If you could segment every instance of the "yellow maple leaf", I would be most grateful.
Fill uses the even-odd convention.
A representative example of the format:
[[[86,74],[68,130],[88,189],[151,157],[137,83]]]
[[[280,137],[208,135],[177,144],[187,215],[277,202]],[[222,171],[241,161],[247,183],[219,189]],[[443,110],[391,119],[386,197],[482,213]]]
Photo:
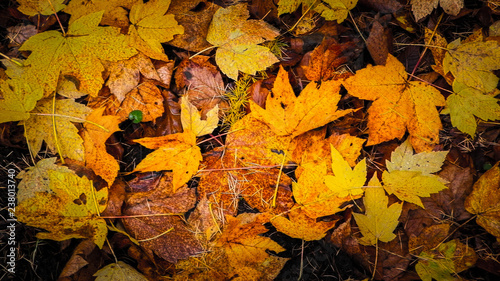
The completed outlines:
[[[249,14],[246,4],[239,4],[224,8],[220,8],[214,15],[211,23],[209,27],[206,39],[211,44],[218,47],[215,59],[217,64],[223,73],[233,80],[237,80],[238,76],[238,71],[253,75],[258,71],[263,70],[275,63],[279,61],[271,52],[267,47],[258,45],[279,35],[279,32],[274,28],[261,20],[248,20]]]
[[[488,93],[494,90],[498,84],[499,78],[491,71],[500,69],[500,47],[498,41],[473,42],[461,43],[460,38],[448,44],[448,50],[443,61],[443,68],[445,73],[451,72],[456,80],[472,88],[474,88],[484,93]]]
[[[410,140],[414,148],[418,151],[430,151],[439,141],[439,131],[442,127],[436,106],[445,106],[444,98],[437,89],[425,83],[417,81],[408,81],[404,65],[389,53],[387,61],[385,66],[373,66],[369,65],[364,69],[357,71],[354,76],[345,80],[343,84],[350,94],[359,98],[374,101],[368,111],[368,129],[369,137],[367,145],[375,145],[395,138],[402,139],[407,129],[410,134]]]
[[[146,3],[139,1],[131,8],[129,17],[131,23],[128,34],[132,45],[143,53],[152,58],[158,60],[168,61],[168,58],[165,54],[161,43],[167,42],[173,39],[174,34],[184,34],[184,28],[177,23],[173,14],[166,14],[171,2],[170,0],[153,0]]]
[[[70,24],[66,35],[54,30],[43,32],[29,38],[19,49],[23,51],[32,51],[24,64],[30,67],[28,72],[31,79],[35,79],[40,85],[44,85],[44,90],[47,96],[56,89],[60,74],[74,76],[80,83],[79,90],[96,97],[104,82],[102,76],[104,68],[100,60],[116,61],[128,58],[136,54],[136,50],[127,46],[125,40],[125,36],[121,34],[118,28],[112,27],[102,27],[98,26],[103,14],[103,11],[84,16]]]
[[[393,240],[396,236],[393,232],[399,222],[398,219],[402,210],[402,203],[395,203],[388,207],[388,198],[385,194],[384,190],[381,185],[375,174],[368,184],[369,187],[365,190],[365,194],[363,200],[365,208],[365,214],[353,213],[355,219],[363,236],[359,241],[362,245],[375,245],[377,241],[386,242]]]
[[[337,24],[343,22],[346,18],[350,10],[354,8],[357,4],[357,0],[325,0],[321,1],[309,0],[280,0],[278,3],[278,15],[294,12],[302,3],[303,7],[303,10],[307,10],[308,8],[312,6],[312,10],[316,11],[318,13],[327,20],[337,20]]]
[[[300,167],[302,171],[296,183],[293,183],[293,195],[295,200],[301,207],[304,212],[311,218],[316,218],[331,215],[341,211],[342,211],[349,206],[344,203],[361,197],[362,193],[355,195],[344,197],[338,196],[338,192],[328,187],[325,183],[325,178],[327,171],[326,163],[325,161],[317,163],[311,162],[307,163],[303,163]]]
[[[129,26],[128,12],[134,4],[141,0],[93,0],[91,1],[70,1],[64,11],[66,13],[71,15],[69,22],[70,25],[76,20],[84,16],[97,12],[104,11],[101,21],[101,25],[109,25],[124,28]]]
[[[17,0],[20,5],[17,9],[22,13],[26,15],[33,16],[40,15],[38,14],[45,15],[50,15],[54,14],[58,12],[67,6],[62,3],[66,0]]]
[[[45,186],[43,186],[44,191],[32,193],[19,204],[16,208],[16,215],[19,220],[31,226],[45,229],[50,232],[41,232],[36,235],[41,239],[49,239],[61,241],[73,238],[91,238],[101,249],[105,240],[107,233],[106,221],[98,216],[104,211],[107,205],[108,190],[105,187],[98,191],[95,190],[91,182],[85,177],[79,177],[72,171],[68,169],[58,169],[54,163],[56,158],[52,158],[39,161],[36,166],[26,173],[24,176],[30,179],[29,173],[40,173],[42,177],[49,180],[38,183]]]
[[[133,267],[122,261],[119,261],[116,263],[109,264],[102,268],[97,271],[93,276],[96,277],[95,281],[107,281],[119,280],[142,281],[146,281],[148,280],[145,276],[140,273]]]
[[[133,172],[143,172],[169,170],[173,170],[173,192],[184,185],[198,171],[198,167],[202,157],[200,149],[196,144],[196,136],[192,131],[186,130],[184,132],[160,137],[138,139],[134,141],[150,149],[156,150],[149,154],[137,166]]]
[[[343,159],[343,158],[339,151],[331,145],[332,169],[334,175],[327,175],[325,178],[325,183],[333,192],[338,193],[339,198],[340,197],[354,196],[363,194],[363,187],[366,180],[367,171],[366,170],[366,159],[361,160],[352,170],[347,161]]]
[[[271,223],[275,226],[278,231],[283,233],[293,238],[301,239],[306,241],[310,241],[319,240],[326,236],[326,231],[334,227],[337,220],[327,221],[317,221],[316,218],[312,218],[308,217],[304,211],[300,208],[293,208],[288,214],[288,218],[281,216],[277,216],[271,219]]]
[[[287,72],[280,65],[280,69],[272,90],[273,93],[267,96],[266,105],[266,109],[263,109],[252,101],[250,101],[250,107],[253,115],[258,119],[264,122],[278,135],[295,137],[310,130],[320,127],[345,115],[354,110],[347,110],[337,111],[337,104],[341,97],[339,93],[340,87],[340,82],[336,81],[324,81],[318,89],[316,82],[309,83],[302,91],[298,98],[296,97],[290,84]]]
[[[60,153],[62,157],[66,157],[80,161],[84,161],[84,150],[83,141],[78,132],[78,130],[72,122],[80,123],[85,121],[86,116],[91,112],[91,109],[82,104],[77,103],[71,99],[55,100],[55,109],[53,99],[42,99],[37,104],[36,108],[31,111],[29,118],[19,123],[25,126],[26,137],[28,141],[30,149],[33,154],[37,154],[40,150],[44,140],[50,151]]]
[[[188,96],[184,95],[181,99],[181,121],[184,129],[194,132],[196,136],[201,136],[212,133],[217,126],[219,121],[218,114],[219,109],[218,104],[206,113],[206,117],[207,116],[206,120],[201,120],[201,114],[194,105],[189,102]]]
[[[461,131],[468,134],[472,137],[474,137],[476,132],[477,124],[475,116],[483,120],[496,120],[500,119],[500,107],[498,104],[498,100],[493,95],[497,94],[495,91],[492,95],[486,95],[478,89],[467,86],[457,79],[453,83],[453,89],[454,93],[447,97],[448,111],[443,111],[442,114],[445,114],[449,112],[451,120],[453,126],[457,128]]]
[[[16,78],[14,79],[8,79],[0,82],[0,123],[7,122],[25,120],[29,118],[30,116],[29,112],[35,108],[37,101],[43,97],[43,91],[41,87],[36,84],[29,83],[23,79]]]
[[[419,197],[429,197],[431,193],[436,193],[447,188],[445,185],[446,181],[437,176],[432,174],[440,170],[448,151],[434,152],[424,152],[413,155],[413,150],[408,140],[407,140],[394,151],[391,156],[391,161],[386,161],[388,170],[383,172],[382,177],[385,190],[390,194],[395,194],[401,200],[413,203],[423,208],[424,207]]]
[[[468,212],[477,215],[476,221],[481,226],[496,237],[498,242],[500,239],[500,194],[499,190],[500,182],[500,172],[499,163],[496,163],[495,165],[481,176],[478,181],[474,184],[472,193],[465,199],[465,207]]]
[[[82,135],[84,141],[86,165],[94,171],[94,173],[102,178],[108,183],[108,187],[110,188],[119,172],[119,166],[117,161],[114,157],[107,153],[105,142],[113,133],[120,130],[118,126],[120,122],[120,118],[117,116],[102,116],[105,108],[101,108],[95,110],[87,116],[87,121],[84,125],[84,129]],[[98,127],[96,124],[100,125],[102,127]]]

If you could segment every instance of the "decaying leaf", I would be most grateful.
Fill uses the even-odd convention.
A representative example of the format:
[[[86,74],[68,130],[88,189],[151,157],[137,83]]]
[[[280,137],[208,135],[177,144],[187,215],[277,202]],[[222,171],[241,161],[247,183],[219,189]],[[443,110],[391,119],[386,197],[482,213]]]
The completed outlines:
[[[129,18],[131,23],[128,34],[132,45],[146,55],[154,59],[168,61],[168,58],[165,54],[161,43],[171,41],[174,35],[184,33],[184,28],[177,24],[174,15],[166,13],[170,5],[170,0],[154,0],[144,3],[141,0],[131,7]]]
[[[102,268],[93,275],[96,281],[119,281],[123,280],[132,281],[147,281],[148,279],[131,266],[122,261],[118,261],[117,263],[113,263],[106,266]]]
[[[269,213],[256,214],[244,213],[235,218],[231,216],[226,216],[226,224],[220,237],[213,244],[210,252],[203,256],[203,259],[197,258],[191,258],[185,261],[180,261],[176,266],[181,272],[175,275],[175,280],[184,280],[188,279],[203,280],[236,280],[243,276],[245,280],[274,280],[288,259],[275,256],[269,253],[280,253],[285,249],[268,237],[261,236],[260,234],[267,232],[267,228],[262,224],[269,221],[270,217]]]
[[[402,203],[395,203],[388,207],[387,208],[388,199],[375,174],[368,184],[369,188],[366,188],[363,200],[365,208],[365,214],[353,213],[356,222],[363,236],[359,241],[361,244],[368,245],[375,245],[377,241],[386,242],[393,240],[396,236],[393,232],[399,222],[398,219],[402,210]]]
[[[28,119],[30,116],[29,112],[35,108],[37,101],[43,97],[43,91],[41,87],[36,84],[32,85],[21,79],[17,78],[15,79],[9,79],[0,81],[0,123],[24,120]]]
[[[250,101],[250,107],[255,117],[264,122],[278,135],[295,137],[310,130],[320,127],[345,115],[354,111],[348,110],[337,111],[337,104],[340,99],[339,91],[340,89],[340,82],[331,80],[323,82],[319,88],[315,82],[309,83],[302,91],[298,98],[296,97],[290,84],[287,72],[280,66],[279,72],[273,87],[273,94],[267,96],[266,109],[264,109]]]
[[[138,55],[134,56],[129,59],[111,63],[107,66],[107,70],[110,72],[110,76],[105,84],[109,87],[111,93],[115,95],[120,103],[125,99],[125,95],[135,88],[140,83],[140,73],[146,78],[160,81],[159,75],[156,71],[153,64],[150,59],[140,52]]]
[[[70,24],[65,36],[58,31],[53,30],[40,33],[30,38],[19,49],[23,51],[33,51],[24,63],[31,66],[29,71],[31,78],[36,80],[40,85],[44,85],[45,93],[52,93],[56,88],[60,73],[74,76],[80,83],[79,89],[93,96],[97,95],[103,84],[102,74],[104,68],[100,60],[115,61],[129,58],[137,53],[135,49],[128,47],[125,41],[125,36],[121,34],[118,28],[98,26],[103,14],[102,10],[82,17]]]
[[[189,130],[193,132],[196,136],[201,136],[212,133],[217,126],[219,121],[218,114],[219,108],[217,104],[216,106],[206,113],[207,120],[201,120],[201,114],[194,105],[189,102],[188,96],[183,96],[181,99],[181,120],[184,130]]]
[[[156,150],[145,157],[137,166],[133,172],[143,172],[169,170],[173,171],[173,185],[174,191],[184,185],[194,174],[198,169],[199,162],[203,159],[199,148],[196,144],[196,136],[192,131],[186,130],[182,133],[153,138],[143,138],[134,141],[150,149]]]
[[[492,95],[486,95],[481,91],[471,87],[466,86],[465,84],[456,79],[453,83],[453,89],[454,93],[447,98],[447,103],[451,120],[453,126],[457,128],[461,131],[468,134],[472,137],[475,136],[477,125],[476,117],[486,121],[495,120],[500,119],[500,107],[498,104],[498,100]]]
[[[263,21],[259,20],[248,20],[249,14],[246,4],[238,4],[225,8],[220,8],[214,15],[207,34],[207,41],[213,45],[218,47],[215,58],[217,64],[223,73],[233,80],[237,80],[239,71],[253,75],[258,71],[264,70],[271,65],[279,61],[270,51],[267,47],[257,45],[268,40],[272,40],[279,34],[277,30]]]
[[[21,5],[17,9],[22,13],[31,16],[40,15],[38,14],[45,15],[49,15],[54,14],[58,12],[66,7],[66,5],[62,4],[66,1],[62,0],[20,0],[17,2]]]
[[[122,118],[122,121],[127,119],[130,113],[135,110],[140,110],[143,114],[142,122],[147,122],[154,121],[164,113],[164,108],[163,104],[164,100],[163,96],[159,88],[152,82],[147,81],[142,83],[127,94],[120,106],[118,102],[108,104],[111,111]]]
[[[309,7],[313,6],[312,9],[318,13],[327,20],[335,20],[339,23],[343,22],[346,18],[350,10],[354,8],[357,4],[357,0],[325,0],[321,1],[307,0],[280,0],[278,3],[278,16],[287,13],[292,13],[302,4],[304,10],[308,9]]]
[[[66,13],[71,14],[69,23],[71,24],[78,19],[86,15],[97,12],[104,11],[101,21],[101,25],[109,25],[117,27],[124,28],[129,26],[128,12],[135,3],[140,0],[95,0],[93,1],[70,1],[64,11]]]
[[[441,7],[446,13],[451,15],[456,16],[464,6],[464,0],[411,0],[412,10],[416,21],[418,21],[424,17],[430,14],[433,10],[437,8],[439,3]]]
[[[185,59],[177,67],[175,78],[176,83],[179,88],[185,88],[185,95],[189,96],[189,101],[199,109],[203,118],[206,117],[206,113],[218,104],[221,109],[225,107],[224,94],[225,94],[224,85],[220,71],[207,60],[211,57],[205,56],[197,56],[191,59]]]
[[[469,268],[475,264],[477,257],[473,249],[462,243],[456,240],[453,240],[439,245],[438,248],[431,251],[422,252],[419,256],[419,261],[415,267],[415,269],[423,281],[440,280],[457,280],[453,275],[454,275]]]
[[[445,185],[446,181],[432,174],[440,170],[447,153],[446,151],[438,152],[422,152],[414,155],[409,141],[407,140],[394,151],[391,156],[391,161],[386,161],[388,170],[383,172],[382,177],[385,190],[390,194],[395,194],[400,200],[405,201],[424,207],[419,197],[429,197],[431,193],[435,193],[447,188]]]
[[[126,201],[123,213],[129,218],[123,218],[123,223],[128,232],[133,237],[139,241],[141,246],[146,252],[151,259],[155,259],[153,253],[169,262],[174,263],[181,259],[185,259],[192,255],[196,255],[201,253],[202,249],[199,241],[195,238],[194,234],[185,223],[182,215],[190,209],[194,208],[196,199],[195,190],[184,187],[176,190],[171,194],[165,192],[172,188],[171,182],[167,182],[167,186],[163,188],[159,185],[153,191],[137,192],[130,194]],[[142,218],[141,215],[149,215]]]
[[[500,194],[499,190],[500,176],[500,172],[499,163],[498,163],[480,177],[478,181],[474,184],[472,193],[466,198],[465,205],[466,210],[471,213],[477,215],[476,222],[490,233],[494,235],[500,242]]]
[[[445,73],[451,72],[455,79],[469,87],[474,88],[484,93],[488,93],[494,90],[497,86],[499,79],[492,71],[500,68],[500,47],[498,41],[472,42],[463,43],[458,39],[448,44],[448,50],[443,61],[443,68]]]
[[[81,123],[85,121],[86,117],[91,111],[91,109],[70,99],[57,100],[49,99],[43,99],[38,102],[36,107],[31,113],[31,117],[20,123],[25,126],[26,133],[26,137],[29,143],[31,151],[35,154],[39,152],[44,140],[51,152],[59,153],[64,157],[82,161],[84,160],[84,150],[83,141],[78,132],[78,130],[73,123]]]
[[[92,238],[95,244],[102,248],[107,234],[106,221],[98,216],[106,208],[108,191],[105,187],[97,192],[92,184],[85,176],[79,177],[72,171],[68,169],[60,169],[54,164],[55,158],[41,160],[31,171],[22,176],[28,179],[32,179],[31,173],[38,173],[43,178],[49,179],[41,182],[40,192],[33,192],[16,207],[16,215],[19,221],[31,226],[45,229],[50,232],[41,232],[37,234],[37,238],[61,241],[73,238]]]
[[[370,66],[357,72],[354,76],[342,82],[350,94],[359,98],[375,101],[368,110],[368,129],[369,137],[367,145],[375,145],[395,138],[402,139],[407,129],[410,134],[410,140],[414,148],[418,151],[430,151],[439,141],[439,131],[442,127],[436,106],[445,106],[444,98],[437,89],[425,83],[417,81],[408,81],[404,65],[391,55],[389,55],[385,66]]]

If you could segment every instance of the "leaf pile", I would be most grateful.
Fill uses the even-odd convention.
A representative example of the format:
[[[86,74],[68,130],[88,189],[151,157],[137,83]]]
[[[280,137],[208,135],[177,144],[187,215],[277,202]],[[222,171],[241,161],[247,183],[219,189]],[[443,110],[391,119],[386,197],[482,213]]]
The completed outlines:
[[[317,279],[368,280],[439,280],[478,279],[477,272],[499,277],[497,256],[500,237],[500,184],[499,121],[500,11],[489,1],[471,4],[461,0],[413,0],[405,7],[398,1],[308,0],[251,1],[244,3],[169,0],[85,1],[18,0],[18,6],[9,6],[8,46],[0,76],[0,148],[6,159],[15,151],[24,158],[15,167],[23,167],[16,179],[8,166],[8,192],[18,179],[17,207],[6,209],[27,227],[39,228],[36,238],[56,240],[82,239],[59,277],[93,276],[97,280],[261,280]],[[456,25],[463,20],[474,20],[474,25]],[[30,22],[30,27],[15,29],[10,27]]]

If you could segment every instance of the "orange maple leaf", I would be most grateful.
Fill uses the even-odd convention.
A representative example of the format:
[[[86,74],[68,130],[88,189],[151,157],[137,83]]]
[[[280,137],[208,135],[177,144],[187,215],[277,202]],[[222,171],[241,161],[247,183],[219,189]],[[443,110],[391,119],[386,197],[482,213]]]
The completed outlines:
[[[410,135],[410,141],[417,152],[426,151],[431,151],[435,144],[439,143],[439,131],[442,126],[436,106],[445,106],[444,98],[437,89],[422,82],[416,81],[408,81],[404,65],[391,55],[389,55],[385,66],[373,66],[369,65],[364,69],[360,70],[352,77],[345,80],[343,84],[350,94],[359,98],[374,101],[368,111],[368,129],[369,137],[367,145],[375,145],[396,138],[401,139],[408,128]]]
[[[196,135],[191,131],[187,130],[182,133],[173,134],[160,137],[138,139],[134,141],[150,149],[157,149],[148,155],[139,163],[133,172],[142,172],[168,170],[173,170],[173,186],[174,192],[183,185],[188,182],[191,177],[197,172],[199,163],[203,159],[199,148],[196,144]]]
[[[265,110],[250,100],[250,106],[252,113],[258,119],[266,123],[277,135],[294,137],[313,129],[320,127],[345,115],[354,110],[347,110],[337,111],[337,104],[341,96],[339,95],[340,85],[339,81],[324,81],[318,89],[315,82],[309,83],[302,91],[298,98],[296,97],[290,84],[287,72],[281,66],[273,88],[273,94],[267,97]]]
[[[106,152],[106,147],[105,142],[113,133],[120,130],[118,126],[120,122],[120,117],[116,116],[103,116],[104,108],[95,109],[87,118],[87,120],[93,123],[85,123],[82,137],[84,141],[85,155],[86,165],[93,170],[96,174],[100,176],[107,182],[109,187],[111,186],[118,174],[119,166],[116,159]],[[96,124],[103,126],[103,128],[99,128]]]

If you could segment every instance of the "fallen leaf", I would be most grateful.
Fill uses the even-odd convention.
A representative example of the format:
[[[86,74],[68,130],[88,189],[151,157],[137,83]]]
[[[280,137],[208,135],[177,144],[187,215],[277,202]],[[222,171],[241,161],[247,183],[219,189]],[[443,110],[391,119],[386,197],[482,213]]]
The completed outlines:
[[[258,71],[264,70],[273,64],[279,61],[268,48],[263,46],[258,45],[279,35],[279,32],[274,28],[261,20],[248,20],[249,14],[246,4],[238,4],[225,8],[221,8],[215,12],[207,34],[207,41],[214,46],[218,47],[215,59],[217,64],[223,73],[233,80],[237,80],[238,76],[238,71],[253,75]]]
[[[101,60],[116,61],[128,58],[136,54],[136,50],[127,46],[125,40],[125,36],[120,33],[118,28],[98,26],[103,14],[102,11],[84,16],[70,24],[66,36],[55,30],[42,32],[28,39],[18,50],[25,51],[32,51],[26,60],[25,65],[31,65],[30,74],[31,78],[36,80],[40,85],[44,85],[45,92],[49,93],[55,90],[60,74],[66,74],[74,76],[80,83],[79,90],[87,93],[95,97],[103,84],[102,73],[104,69]]]
[[[155,151],[147,155],[137,166],[133,172],[144,172],[168,170],[173,170],[173,183],[174,192],[186,183],[198,170],[199,163],[203,159],[199,148],[196,144],[196,136],[192,131],[186,130],[184,132],[160,137],[138,139],[134,141],[150,149],[155,149]]]
[[[43,91],[41,87],[35,84],[28,83],[24,80],[19,78],[14,79],[9,79],[0,81],[0,123],[25,120],[31,117],[30,116],[29,112],[33,110],[38,102],[43,96]]]
[[[390,44],[389,40],[391,40],[392,36],[391,32],[388,28],[383,26],[379,21],[374,21],[370,30],[370,34],[366,41],[366,45],[371,57],[377,65],[383,65],[386,63],[389,53]]]
[[[185,95],[189,96],[189,101],[201,111],[201,115],[204,119],[208,111],[212,109],[215,105],[220,104],[219,108],[228,106],[224,100],[225,90],[224,84],[220,72],[217,68],[208,61],[209,57],[207,56],[197,56],[191,59],[186,59],[181,62],[177,68],[175,76],[176,85],[180,88],[185,88]]]
[[[98,216],[106,208],[107,202],[107,190],[105,187],[97,192],[91,182],[85,177],[79,177],[72,171],[68,169],[58,169],[54,163],[55,158],[38,161],[41,166],[36,165],[31,171],[31,173],[37,173],[44,178],[49,179],[41,182],[41,192],[31,193],[29,198],[26,196],[16,208],[16,215],[19,221],[31,226],[41,228],[49,232],[38,232],[37,237],[41,239],[49,239],[61,241],[73,238],[90,238],[102,249],[107,233],[106,221]],[[26,179],[30,179],[32,176],[25,174]]]
[[[84,161],[84,150],[83,141],[78,132],[78,130],[73,123],[80,123],[84,122],[86,117],[91,111],[91,109],[70,99],[57,100],[49,99],[43,99],[38,102],[36,108],[31,111],[31,117],[20,123],[25,126],[26,136],[30,149],[34,155],[38,154],[42,146],[42,141],[46,143],[50,151],[59,153],[63,156],[80,161]]]
[[[456,79],[453,83],[453,89],[454,93],[447,97],[447,103],[452,124],[455,127],[461,131],[468,134],[473,138],[475,135],[477,126],[476,117],[486,121],[496,120],[500,119],[500,107],[498,104],[498,100],[492,95],[485,94],[479,90],[468,86]]]
[[[407,140],[397,148],[391,155],[391,161],[386,161],[387,171],[383,172],[382,177],[384,188],[389,194],[395,194],[400,200],[412,203],[424,208],[420,197],[429,197],[431,193],[436,193],[447,188],[445,185],[446,181],[432,174],[440,170],[448,151],[436,152],[422,152],[414,155],[410,142]]]
[[[279,16],[286,13],[292,13],[302,4],[304,10],[308,9],[309,7],[313,6],[312,9],[318,13],[327,20],[331,21],[335,20],[339,23],[343,22],[347,17],[349,11],[355,7],[357,3],[357,0],[328,0],[320,1],[316,4],[317,1],[305,0],[280,0],[278,3],[278,14]]]
[[[444,77],[448,84],[452,85],[454,78],[449,72],[445,74],[443,63],[445,57],[447,52],[446,48],[447,48],[448,44],[446,40],[442,35],[427,28],[425,28],[425,41],[431,46],[429,46],[434,58],[435,65],[431,65],[432,69]]]
[[[411,0],[412,10],[416,21],[418,21],[424,17],[430,14],[433,10],[437,8],[439,3],[441,7],[446,13],[451,15],[456,16],[464,6],[464,0]]]
[[[441,244],[438,248],[431,251],[426,251],[419,254],[419,261],[415,267],[415,270],[424,281],[431,281],[432,279],[439,280],[457,280],[452,274],[456,274],[465,270],[471,267],[475,264],[477,257],[473,249],[455,239],[451,241]]]
[[[287,73],[281,66],[273,88],[273,94],[268,96],[266,102],[266,109],[263,109],[250,100],[250,106],[252,113],[258,119],[264,122],[278,135],[295,137],[310,130],[320,127],[345,115],[354,111],[352,110],[337,111],[337,104],[340,99],[339,91],[340,89],[340,82],[331,80],[323,82],[318,89],[315,82],[309,83],[302,91],[298,98],[296,97],[290,84]]]
[[[337,149],[336,149],[331,145],[332,169],[334,175],[327,175],[325,178],[325,183],[333,192],[338,193],[338,197],[349,197],[363,194],[363,187],[366,181],[367,172],[366,169],[366,159],[361,160],[352,170],[347,160],[346,162]]]
[[[195,190],[184,186],[178,189],[172,194],[166,194],[164,189],[158,187],[151,191],[143,192],[138,192],[130,194],[125,203],[123,214],[129,217],[122,220],[127,231],[133,237],[139,241],[141,246],[152,260],[154,260],[153,253],[171,263],[175,263],[181,259],[185,259],[192,255],[196,255],[202,253],[202,247],[192,231],[186,224],[182,215],[195,206],[196,199]],[[166,188],[168,191],[172,186]],[[149,216],[141,217],[148,214]]]
[[[161,43],[167,42],[172,40],[174,35],[184,33],[184,28],[177,23],[173,14],[166,14],[167,11],[170,5],[170,0],[153,0],[143,4],[142,0],[132,6],[129,17],[131,24],[129,27],[129,36],[131,45],[152,59],[168,61],[168,58],[165,54]]]
[[[212,2],[205,0],[173,0],[169,9],[169,13],[174,14],[178,23],[184,27],[184,33],[175,35],[173,40],[169,41],[168,44],[194,53],[202,51],[210,47],[212,45],[206,41],[209,26],[214,14],[220,7],[220,6]]]
[[[285,249],[269,238],[259,235],[268,231],[263,224],[269,221],[270,215],[266,213],[260,214],[256,214],[244,213],[235,218],[231,216],[226,216],[226,224],[220,237],[212,245],[211,251],[203,257],[203,261],[199,258],[191,258],[185,261],[181,261],[176,265],[177,269],[183,269],[180,273],[175,275],[175,280],[229,280],[233,279],[236,280],[243,276],[244,280],[274,280],[282,269],[288,258],[283,258],[270,254],[270,252],[280,253]]]
[[[100,22],[101,25],[109,25],[124,28],[129,27],[128,10],[139,0],[108,0],[106,1],[70,1],[64,11],[66,13],[71,15],[69,23],[71,24],[78,19],[89,14],[97,12],[104,11],[103,17]]]
[[[395,203],[388,207],[387,208],[388,198],[385,194],[384,190],[381,185],[375,174],[368,184],[369,188],[366,188],[363,200],[365,208],[365,214],[353,213],[353,215],[363,237],[359,239],[360,244],[367,245],[373,245],[377,244],[377,241],[386,242],[393,240],[396,236],[393,232],[399,222],[398,219],[402,210],[402,203]]]
[[[332,79],[332,78],[336,80],[340,78],[342,74],[337,71],[338,67],[347,62],[355,56],[355,45],[353,42],[339,43],[334,39],[324,39],[321,44],[314,49],[310,55],[309,64],[300,66],[304,69],[306,78],[312,81],[324,81]]]
[[[443,62],[443,68],[445,73],[451,72],[455,79],[469,87],[474,88],[484,93],[488,93],[494,90],[497,86],[499,79],[492,71],[500,68],[500,47],[498,41],[472,42],[463,43],[459,39],[450,43],[447,47],[448,51],[445,55]]]
[[[417,151],[430,151],[439,141],[439,131],[442,127],[436,106],[445,106],[444,98],[437,89],[425,83],[417,81],[408,81],[404,65],[391,55],[389,55],[385,66],[370,66],[357,72],[354,76],[345,80],[343,84],[351,95],[360,98],[374,101],[368,111],[368,129],[369,137],[367,145],[375,145],[395,138],[402,139],[407,129],[410,134],[410,142]]]
[[[114,157],[107,153],[105,142],[113,133],[120,130],[119,126],[120,118],[116,116],[103,116],[104,108],[95,110],[87,116],[87,121],[84,125],[84,129],[82,134],[82,138],[84,142],[85,152],[85,158],[87,167],[91,168],[94,172],[108,183],[108,187],[111,187],[118,173],[120,167],[117,161]]]
[[[309,217],[299,208],[293,208],[288,214],[288,219],[282,216],[278,216],[271,218],[271,222],[277,231],[281,232],[293,238],[301,239],[306,241],[310,241],[319,240],[326,236],[328,230],[334,227],[337,220],[327,221],[329,222],[322,221],[318,221],[314,218]]]
[[[88,94],[80,91],[79,91],[77,87],[78,81],[75,81],[72,77],[68,76],[64,76],[59,80],[57,88],[57,94],[67,98],[76,99],[87,95]]]
[[[338,191],[330,189],[325,183],[325,178],[327,171],[326,162],[321,162],[317,163],[305,163],[300,166],[302,171],[296,183],[293,183],[293,195],[296,202],[309,217],[315,218],[332,215],[341,211],[349,207],[346,203],[353,200],[362,197],[362,192],[356,195],[344,197],[339,197]]]
[[[140,83],[140,74],[146,78],[149,79],[160,81],[159,75],[156,71],[151,59],[147,57],[144,54],[141,53],[128,59],[109,63],[107,70],[111,74],[106,83],[109,88],[111,93],[116,96],[120,104],[125,98],[126,94],[133,90]]]
[[[413,154],[413,149],[409,141],[407,140],[396,148],[391,155],[391,161],[386,160],[386,166],[388,172],[399,171],[418,171],[422,173],[422,175],[429,175],[438,172],[443,164],[449,151],[424,152]]]
[[[128,119],[130,112],[136,110],[140,110],[143,114],[142,122],[151,122],[162,116],[164,112],[164,108],[163,104],[164,100],[161,92],[155,84],[151,82],[144,82],[127,94],[120,106],[118,103],[109,103],[109,109],[115,114],[121,117],[121,121]]]
[[[95,281],[116,281],[120,280],[135,281],[147,281],[148,279],[143,275],[136,270],[136,269],[122,261],[118,261],[117,263],[113,263],[106,266],[97,271],[93,276],[96,277]]]
[[[54,14],[60,11],[67,6],[63,4],[64,0],[20,0],[17,2],[21,5],[17,9],[22,13],[31,16],[35,16],[40,14],[46,16]]]
[[[447,239],[449,233],[450,225],[445,223],[441,223],[434,225],[430,226],[423,229],[422,233],[417,236],[412,235],[409,239],[408,244],[409,249],[410,253],[414,255],[418,255],[422,252],[427,252],[438,246]]]
[[[486,230],[497,238],[497,241],[500,241],[500,194],[499,190],[500,176],[499,162],[490,169],[484,173],[474,185],[472,193],[465,199],[465,207],[468,212],[477,215],[476,222]]]
[[[217,104],[216,106],[206,113],[206,120],[201,120],[201,114],[194,105],[189,102],[189,98],[186,96],[181,97],[181,120],[184,130],[189,130],[193,132],[197,137],[212,133],[215,128],[217,128],[219,120],[218,116],[219,108]]]

